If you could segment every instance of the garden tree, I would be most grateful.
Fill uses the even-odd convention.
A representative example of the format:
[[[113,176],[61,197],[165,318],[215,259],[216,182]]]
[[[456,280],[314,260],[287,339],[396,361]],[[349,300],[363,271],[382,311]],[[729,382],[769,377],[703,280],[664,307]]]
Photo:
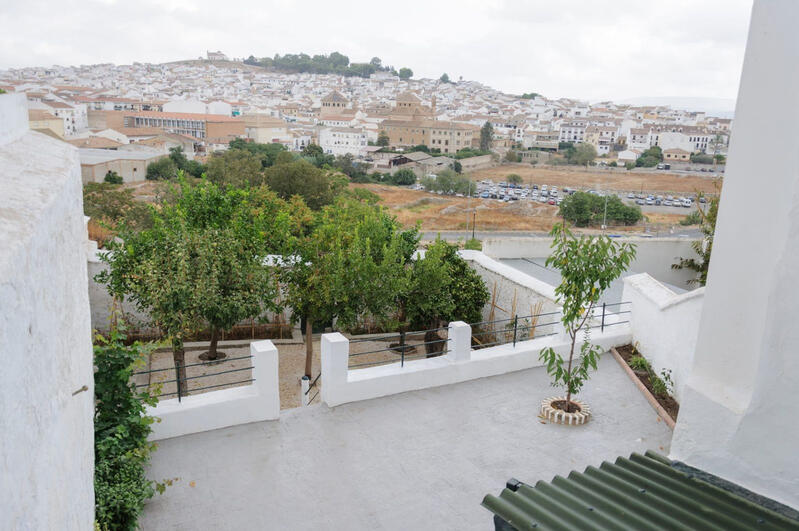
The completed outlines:
[[[440,191],[447,194],[458,193],[465,195],[473,195],[476,191],[476,184],[469,177],[455,173],[454,170],[446,169],[438,172],[435,177],[425,176],[420,179],[420,182],[425,189],[429,191]]]
[[[452,168],[455,172],[459,174],[462,173],[462,164],[458,160],[454,160],[452,164]]]
[[[560,205],[559,214],[565,220],[579,227],[586,227],[591,225],[598,226],[606,222],[613,224],[633,225],[642,219],[641,209],[636,206],[629,206],[625,204],[616,195],[601,196],[579,191],[565,197]]]
[[[230,149],[226,151],[214,153],[208,162],[206,176],[210,182],[221,185],[240,188],[260,185],[263,181],[262,165],[258,157],[247,151],[238,149]]]
[[[317,210],[333,202],[335,196],[347,185],[341,178],[337,178],[327,172],[316,167],[304,160],[300,160],[291,163],[276,165],[267,169],[264,176],[266,184],[285,201],[295,195],[299,195],[311,209]]]
[[[325,166],[332,167],[336,158],[331,154],[326,154],[322,148],[316,144],[312,143],[302,149],[302,158],[318,168]],[[274,162],[277,163],[277,158]]]
[[[490,122],[486,121],[484,125],[481,127],[480,134],[480,150],[486,152],[490,151],[492,146],[493,138],[493,127]]]
[[[345,328],[354,325],[360,316],[367,314],[380,318],[393,310],[393,294],[401,280],[397,275],[418,239],[417,231],[401,231],[396,221],[377,206],[345,197],[341,197],[316,215],[309,232],[292,240],[292,260],[286,260],[281,270],[282,284],[285,288],[287,304],[293,309],[292,320],[305,320],[306,361],[305,374],[311,377],[313,323],[330,323],[336,318],[339,327]]]
[[[662,149],[658,146],[653,146],[641,153],[635,164],[638,167],[654,167],[663,160]]]
[[[407,168],[404,168],[399,170],[390,176],[390,183],[397,185],[411,185],[415,183],[417,178],[416,174],[412,170]]]
[[[588,143],[581,143],[576,146],[574,151],[569,160],[572,164],[583,165],[587,165],[593,162],[597,155],[595,147]]]
[[[713,156],[715,164],[725,164],[726,162],[726,156],[722,154],[716,154]]]
[[[110,170],[104,175],[104,182],[106,183],[118,185],[123,183],[123,178],[114,171]]]
[[[178,169],[175,163],[169,157],[165,157],[149,164],[148,165],[146,171],[146,180],[170,180],[177,176]]]
[[[578,394],[589,375],[589,370],[597,370],[597,361],[601,353],[601,346],[590,344],[589,323],[594,307],[598,304],[603,293],[629,266],[636,253],[636,247],[632,244],[615,242],[606,236],[586,236],[576,237],[562,224],[556,224],[550,234],[554,239],[552,245],[553,252],[545,262],[547,267],[554,267],[561,272],[562,281],[555,289],[558,304],[562,305],[561,321],[570,339],[570,347],[567,361],[551,347],[542,350],[538,358],[546,364],[548,374],[553,377],[552,386],[563,386],[566,390],[565,400],[552,405],[568,412],[577,411],[575,404],[571,402],[572,395]],[[580,331],[584,332],[583,344],[580,349],[580,358],[574,364],[575,344]]]
[[[419,144],[407,150],[409,152],[419,152],[430,153],[430,151],[429,147],[423,144]]]
[[[390,142],[390,140],[389,136],[386,131],[382,130],[381,130],[378,135],[377,140],[377,145],[380,146],[385,147],[389,146]]]
[[[440,78],[440,81],[443,83],[450,83],[450,79],[447,73],[443,73]]]
[[[316,157],[324,154],[323,149],[318,145],[314,143],[310,143],[302,149],[302,155],[309,157]]]
[[[407,80],[413,77],[413,72],[411,69],[406,67],[401,67],[398,74],[401,80]]]
[[[508,183],[515,184],[519,184],[523,181],[520,175],[513,173],[507,175],[506,180]]]
[[[369,64],[373,66],[378,71],[382,70],[382,60],[378,57],[374,57],[370,60]]]
[[[706,284],[710,261],[720,198],[720,180],[714,183],[716,190],[716,194],[709,198],[706,209],[700,208],[696,211],[701,221],[700,229],[703,235],[702,239],[693,241],[691,246],[699,257],[699,260],[692,258],[679,258],[677,263],[672,264],[672,269],[677,270],[688,269],[697,272],[696,278],[689,280],[687,284],[704,286]],[[704,193],[700,192],[698,198],[707,197]]]
[[[148,227],[152,224],[151,211],[147,204],[136,200],[133,196],[133,190],[123,188],[107,183],[87,183],[83,189],[83,200],[84,214],[97,221],[102,223],[112,230],[120,223],[124,221],[131,229],[138,230]]]
[[[691,163],[704,164],[712,164],[715,162],[715,158],[713,156],[701,153],[691,153],[690,158]]]
[[[269,167],[275,164],[278,155],[283,152],[287,151],[285,147],[281,144],[277,143],[261,144],[263,143],[249,142],[241,138],[237,138],[228,143],[231,150],[235,149],[247,151],[258,158],[263,168]]]
[[[203,164],[195,160],[188,160],[185,154],[182,146],[177,146],[169,149],[169,157],[175,164],[178,170],[182,170],[196,178],[200,178],[205,171],[205,168]]]
[[[249,191],[234,189],[223,190],[212,183],[204,182],[193,187],[180,176],[179,186],[171,192],[175,201],[151,208],[154,222],[152,228],[136,231],[123,224],[120,230],[120,238],[109,245],[110,252],[100,257],[110,267],[96,277],[98,281],[105,284],[112,295],[121,300],[128,297],[171,342],[174,361],[179,367],[180,378],[185,378],[184,339],[208,322],[212,331],[212,342],[208,358],[216,358],[214,330],[225,330],[238,320],[257,317],[266,309],[274,309],[276,288],[264,263],[265,256],[275,251],[271,242],[288,229],[285,216],[260,216],[248,203]]]
[[[505,160],[508,162],[519,162],[521,161],[521,157],[516,151],[512,150],[508,150],[505,155]]]
[[[635,168],[636,166],[637,165],[633,162],[626,162],[624,166],[628,171],[629,171]]]

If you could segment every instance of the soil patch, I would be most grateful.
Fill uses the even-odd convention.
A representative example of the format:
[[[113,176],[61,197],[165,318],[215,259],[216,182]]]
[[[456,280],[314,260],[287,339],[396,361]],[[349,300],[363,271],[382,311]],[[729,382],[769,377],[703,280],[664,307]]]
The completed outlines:
[[[649,373],[646,371],[637,370],[630,367],[633,372],[657,401],[662,406],[672,419],[676,422],[679,410],[679,403],[673,397],[656,394],[653,389]],[[628,366],[630,365],[630,359],[634,356],[641,354],[636,351],[632,345],[626,345],[615,349]]]

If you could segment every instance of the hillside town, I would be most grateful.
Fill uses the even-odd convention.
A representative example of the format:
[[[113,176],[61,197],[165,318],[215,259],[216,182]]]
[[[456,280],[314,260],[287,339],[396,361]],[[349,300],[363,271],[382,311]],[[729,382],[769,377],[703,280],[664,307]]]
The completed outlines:
[[[382,68],[365,77],[302,72],[290,73],[269,70],[240,60],[230,60],[221,52],[208,52],[203,59],[162,64],[56,66],[0,70],[0,90],[26,94],[30,127],[79,147],[84,182],[99,182],[108,171],[115,171],[127,182],[144,181],[146,165],[167,155],[170,148],[181,147],[189,159],[204,160],[210,153],[226,150],[233,139],[266,144],[279,144],[296,153],[315,143],[330,155],[348,155],[372,171],[395,172],[403,166],[423,175],[442,167],[453,167],[456,154],[463,171],[484,168],[499,160],[547,164],[566,146],[590,144],[596,154],[595,165],[632,166],[655,145],[661,149],[660,162],[678,166],[690,164],[696,155],[725,156],[733,120],[664,106],[639,106],[550,98],[534,93],[519,95],[506,94],[474,80],[416,79]],[[481,129],[489,123],[492,131],[490,147],[481,142]]]

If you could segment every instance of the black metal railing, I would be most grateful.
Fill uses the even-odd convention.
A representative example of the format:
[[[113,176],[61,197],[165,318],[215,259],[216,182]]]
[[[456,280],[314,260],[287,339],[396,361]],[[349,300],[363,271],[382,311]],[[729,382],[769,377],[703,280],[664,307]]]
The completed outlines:
[[[363,368],[389,364],[399,362],[401,367],[408,361],[443,355],[449,352],[447,348],[448,337],[448,326],[418,331],[402,331],[388,335],[376,337],[356,338],[350,340],[349,369]],[[361,351],[359,345],[368,343],[389,344],[380,348],[369,348]],[[430,335],[434,335],[435,339],[430,339]],[[445,337],[440,336],[443,330]],[[440,346],[441,348],[432,347],[433,345]]]
[[[319,394],[319,389],[320,388],[316,387],[318,382],[321,376],[321,371],[311,382],[308,387],[303,394],[306,398],[312,390],[316,388],[316,392],[305,403],[305,405],[310,405],[313,401]],[[307,376],[303,376],[303,379],[307,379]]]
[[[159,399],[169,397],[176,396],[180,402],[183,397],[214,389],[231,387],[251,383],[256,380],[252,377],[253,366],[251,361],[244,367],[225,368],[220,366],[238,361],[252,359],[252,355],[222,358],[218,360],[206,361],[181,365],[179,361],[173,360],[171,366],[167,367],[133,372],[134,377],[147,375],[147,382],[135,384],[136,388],[150,388]],[[161,380],[152,378],[154,374],[167,373],[174,370],[174,378]],[[222,376],[235,373],[243,373],[249,370],[249,378],[240,379]],[[222,369],[209,373],[203,372],[211,368],[218,368]],[[170,389],[174,389],[174,391],[163,392]]]

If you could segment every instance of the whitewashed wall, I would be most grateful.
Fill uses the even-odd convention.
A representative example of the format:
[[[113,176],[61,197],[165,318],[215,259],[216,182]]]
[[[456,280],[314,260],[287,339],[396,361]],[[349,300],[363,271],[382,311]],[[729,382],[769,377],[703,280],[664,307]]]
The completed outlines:
[[[94,514],[93,468],[93,372],[90,318],[87,292],[85,246],[87,235],[84,227],[80,168],[77,148],[28,129],[25,95],[0,95],[0,338],[2,366],[0,373],[0,529],[92,529]]]
[[[674,396],[679,403],[682,399],[684,387],[690,373],[693,362],[704,295],[704,287],[678,295],[646,273],[642,273],[624,278],[624,287],[622,300],[630,302],[629,308],[630,314],[632,341],[651,364],[656,373],[669,368],[674,384]]]
[[[471,328],[466,323],[454,322],[449,325],[448,353],[434,358],[406,361],[403,367],[396,363],[348,371],[349,340],[340,333],[324,334],[321,341],[321,398],[329,406],[358,401],[415,390],[445,385],[542,366],[538,356],[543,348],[552,347],[562,355],[567,355],[570,342],[564,333],[527,341],[476,350],[471,350]],[[607,327],[604,332],[594,329],[591,335],[592,342],[608,349],[630,343],[631,338],[628,324]],[[580,347],[583,342],[577,341],[576,349]]]
[[[250,385],[242,386],[184,397],[180,401],[176,398],[159,401],[155,407],[148,408],[148,414],[161,419],[152,426],[151,440],[158,440],[248,423],[278,419],[280,410],[278,350],[270,340],[264,340],[251,343],[250,348],[252,359],[252,376],[254,380]],[[224,371],[224,363],[219,368]]]
[[[626,237],[618,240],[635,244],[637,248],[637,256],[628,269],[635,272],[646,272],[658,280],[682,288],[688,289],[687,281],[695,276],[691,271],[671,270],[671,265],[676,262],[678,257],[692,258],[697,256],[692,247],[692,240],[687,238],[660,238]],[[483,252],[488,256],[496,259],[535,258],[548,257],[551,253],[552,237],[520,237],[518,238],[504,238],[488,239],[483,242]]]

